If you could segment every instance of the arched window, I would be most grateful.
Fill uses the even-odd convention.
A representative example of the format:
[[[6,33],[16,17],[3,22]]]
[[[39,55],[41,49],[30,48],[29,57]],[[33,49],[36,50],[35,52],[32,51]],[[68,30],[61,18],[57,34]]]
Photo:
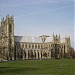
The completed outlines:
[[[65,49],[65,44],[64,46],[64,51]]]
[[[41,44],[41,49],[43,49],[43,46]]]
[[[27,48],[27,44],[25,44],[25,48]]]
[[[9,31],[11,34],[12,30],[12,26],[13,25],[9,24]]]
[[[20,47],[20,43],[18,43],[18,47]]]
[[[37,45],[35,45],[35,50],[37,47]]]
[[[38,45],[38,50],[40,47],[40,45]]]
[[[29,43],[29,47],[30,49],[30,45]]]

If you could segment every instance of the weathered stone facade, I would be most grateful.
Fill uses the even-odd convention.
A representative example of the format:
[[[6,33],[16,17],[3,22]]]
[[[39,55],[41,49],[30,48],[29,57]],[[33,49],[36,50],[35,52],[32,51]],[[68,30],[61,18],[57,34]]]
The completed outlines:
[[[0,31],[0,57],[2,61],[3,59],[6,60],[14,60],[14,20],[13,16],[9,17],[11,16],[6,16],[6,19],[3,18],[1,22]]]
[[[14,19],[11,15],[11,18],[10,16],[6,16],[6,19],[3,18],[1,22],[0,31],[0,60],[15,60],[24,59],[22,60],[29,59],[49,59],[54,58],[52,59],[59,58],[64,58],[66,53],[67,54],[68,54],[70,50],[71,44],[70,37],[65,37],[64,39],[66,40],[63,42],[61,42],[60,34],[58,35],[54,35],[53,33],[52,40],[53,41],[47,41],[47,38],[49,38],[49,36],[43,35],[38,37],[36,41],[36,38],[32,37],[28,38],[30,37],[16,36],[14,36]]]

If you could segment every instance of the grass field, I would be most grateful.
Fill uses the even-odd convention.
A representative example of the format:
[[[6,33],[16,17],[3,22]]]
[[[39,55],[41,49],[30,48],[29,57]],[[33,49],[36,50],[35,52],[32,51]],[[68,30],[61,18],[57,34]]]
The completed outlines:
[[[73,59],[64,59],[60,60],[22,60],[16,61],[4,62],[0,62],[0,75],[75,75],[74,73],[74,69],[75,65],[73,64],[75,64],[75,60]]]

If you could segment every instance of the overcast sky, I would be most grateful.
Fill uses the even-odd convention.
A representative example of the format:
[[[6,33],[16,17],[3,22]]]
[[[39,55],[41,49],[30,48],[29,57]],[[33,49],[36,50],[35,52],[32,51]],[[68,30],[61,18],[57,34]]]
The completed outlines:
[[[72,46],[74,45],[74,1],[72,0],[0,0],[0,20],[3,16],[4,17],[9,14],[9,15],[13,15],[14,16],[15,24],[15,35],[30,36],[34,36],[47,35],[52,36],[53,32],[55,34],[59,34],[59,32],[62,38],[66,36],[71,36]]]

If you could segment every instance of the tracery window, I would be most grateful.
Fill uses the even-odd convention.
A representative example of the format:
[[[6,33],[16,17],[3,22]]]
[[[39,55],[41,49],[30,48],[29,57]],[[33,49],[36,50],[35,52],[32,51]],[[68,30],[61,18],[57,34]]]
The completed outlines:
[[[40,47],[40,45],[38,45],[38,50]]]
[[[27,44],[25,44],[25,48],[27,48]]]
[[[29,43],[29,47],[30,49],[30,45]]]
[[[37,47],[37,45],[35,45],[35,50]]]

